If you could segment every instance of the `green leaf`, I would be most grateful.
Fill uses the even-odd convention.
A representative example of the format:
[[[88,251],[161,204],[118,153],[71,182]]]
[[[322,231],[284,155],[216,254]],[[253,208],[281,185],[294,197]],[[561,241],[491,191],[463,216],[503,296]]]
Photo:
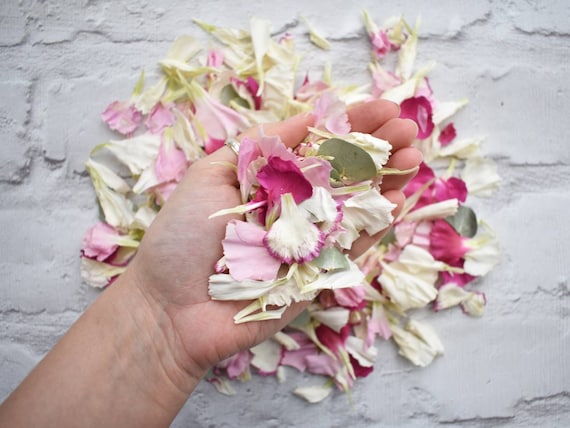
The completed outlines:
[[[390,229],[382,239],[380,242],[380,245],[384,245],[387,246],[392,243],[396,242],[396,237],[395,232],[393,227],[390,228]]]
[[[459,235],[470,238],[474,237],[476,235],[478,227],[477,218],[475,212],[471,208],[461,205],[458,209],[455,215],[445,218],[445,221],[449,223],[455,230]]]
[[[338,249],[333,247],[322,249],[318,257],[311,262],[321,269],[325,271],[344,270],[350,267],[345,255]]]
[[[334,180],[336,176],[340,177],[340,181],[345,184],[354,183],[372,179],[376,176],[377,172],[376,166],[371,156],[363,149],[353,144],[339,138],[331,138],[322,143],[318,151],[318,155],[328,157],[333,169],[330,177]]]

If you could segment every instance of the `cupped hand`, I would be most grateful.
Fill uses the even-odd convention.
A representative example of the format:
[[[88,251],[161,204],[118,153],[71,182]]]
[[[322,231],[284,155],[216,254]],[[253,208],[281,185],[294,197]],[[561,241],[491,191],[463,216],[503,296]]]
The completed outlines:
[[[214,271],[214,265],[222,255],[222,246],[226,225],[232,216],[208,218],[214,212],[239,205],[241,200],[235,171],[226,164],[236,163],[237,157],[227,146],[194,163],[160,212],[145,236],[136,256],[125,274],[148,301],[169,344],[170,360],[196,379],[200,379],[208,368],[241,350],[246,349],[268,338],[289,323],[305,308],[306,304],[293,304],[279,320],[234,324],[233,317],[247,303],[210,300],[208,293],[208,278]],[[406,170],[418,166],[421,161],[421,154],[411,146],[417,131],[415,123],[406,119],[399,119],[399,106],[387,101],[377,100],[350,108],[348,115],[353,131],[364,132],[389,141],[394,146],[387,166]],[[298,115],[282,122],[263,125],[265,135],[279,135],[287,146],[292,147],[300,143],[307,134],[307,127],[312,125],[312,116]],[[398,206],[394,210],[395,216],[401,210],[404,199],[401,189],[413,175],[385,177],[382,186],[383,194]],[[381,238],[385,231],[373,236],[363,235],[354,245],[352,255],[357,255]],[[258,128],[246,131],[243,135],[257,136]]]

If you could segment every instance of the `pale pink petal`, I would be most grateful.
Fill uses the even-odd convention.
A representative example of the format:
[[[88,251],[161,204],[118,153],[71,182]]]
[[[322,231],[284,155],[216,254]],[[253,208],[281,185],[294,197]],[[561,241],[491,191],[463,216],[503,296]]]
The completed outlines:
[[[227,224],[226,231],[226,236],[222,243],[224,251],[226,266],[229,268],[230,274],[233,278],[239,281],[247,279],[266,281],[276,279],[281,262],[277,259],[271,256],[264,245],[265,230],[255,224],[237,220],[232,220]]]
[[[343,135],[349,133],[351,128],[346,111],[346,105],[333,93],[329,91],[322,94],[315,100],[314,107],[315,127],[339,135]]]
[[[331,377],[335,377],[340,368],[340,364],[337,360],[326,354],[322,353],[315,355],[309,355],[305,357],[306,363],[307,371],[314,374],[325,375]]]
[[[99,261],[103,261],[112,255],[118,249],[117,239],[120,235],[118,231],[113,227],[105,223],[100,222],[91,227],[87,232],[83,239],[83,255],[89,258],[95,259]]]
[[[127,102],[117,101],[111,103],[102,114],[102,118],[105,123],[107,123],[110,128],[124,135],[130,135],[135,131],[142,122],[143,118],[142,114],[131,104]]]
[[[363,304],[365,304],[364,300],[366,292],[364,286],[356,286],[354,287],[338,289],[333,290],[335,298],[339,305],[347,308],[351,308],[360,309]]]
[[[217,49],[211,49],[208,51],[207,62],[207,66],[209,67],[218,68],[222,66],[224,59],[224,57],[223,52]]]
[[[248,350],[244,350],[239,352],[233,356],[221,362],[217,367],[225,368],[227,374],[230,379],[234,379],[242,375],[248,371],[253,356]]]
[[[165,106],[162,102],[158,102],[153,108],[150,112],[146,119],[145,124],[148,130],[153,134],[160,134],[163,129],[173,124],[175,120],[175,116],[172,112],[172,108],[174,104],[171,103]]]
[[[188,167],[188,162],[183,151],[177,148],[174,144],[162,141],[155,165],[155,173],[158,180],[162,183],[170,181],[174,181],[179,182],[184,175]]]

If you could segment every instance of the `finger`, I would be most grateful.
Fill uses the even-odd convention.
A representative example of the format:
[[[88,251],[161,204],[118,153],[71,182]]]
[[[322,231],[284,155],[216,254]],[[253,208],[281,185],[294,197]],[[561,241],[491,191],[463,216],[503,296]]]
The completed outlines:
[[[352,259],[356,259],[358,257],[371,247],[379,242],[390,229],[391,226],[373,235],[370,235],[363,231],[358,239],[354,241],[351,249],[349,255]],[[404,194],[398,190],[391,190],[383,194],[386,198],[396,205],[392,212],[393,217],[396,218],[402,210],[405,199]]]
[[[374,100],[366,103],[359,104],[348,109],[347,113],[349,121],[351,125],[351,130],[355,132],[368,133],[372,133],[382,126],[390,120],[399,117],[400,107],[395,103],[385,100]]]
[[[423,155],[418,149],[411,147],[405,147],[393,153],[386,164],[386,168],[392,168],[402,170],[406,170],[416,168],[420,165],[423,159]],[[403,175],[387,175],[382,178],[381,188],[383,193],[390,190],[400,190],[417,174],[417,170],[411,173]]]
[[[393,153],[400,149],[411,145],[416,137],[418,130],[418,126],[414,121],[407,119],[394,118],[389,120],[382,126],[373,132],[372,135],[378,138],[388,141],[392,146],[392,153]]]

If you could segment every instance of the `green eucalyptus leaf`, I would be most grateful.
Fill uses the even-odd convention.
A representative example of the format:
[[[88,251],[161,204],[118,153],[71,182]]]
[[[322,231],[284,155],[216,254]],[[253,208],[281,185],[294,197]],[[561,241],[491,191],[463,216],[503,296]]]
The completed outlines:
[[[387,246],[392,243],[396,242],[396,237],[395,232],[393,227],[390,228],[390,229],[382,239],[381,238],[380,245],[384,245]]]
[[[334,247],[322,249],[318,257],[312,260],[312,263],[321,269],[325,271],[344,270],[350,267],[345,255],[338,249]]]
[[[449,223],[455,230],[459,235],[470,238],[474,237],[476,235],[478,227],[477,218],[475,212],[471,208],[461,205],[458,209],[455,215],[445,218],[445,221]]]
[[[374,178],[377,174],[376,166],[371,156],[363,149],[349,142],[339,138],[331,138],[322,143],[318,151],[318,155],[328,157],[333,169],[340,178],[340,181],[346,184],[364,181]],[[332,173],[331,178],[335,178]]]

